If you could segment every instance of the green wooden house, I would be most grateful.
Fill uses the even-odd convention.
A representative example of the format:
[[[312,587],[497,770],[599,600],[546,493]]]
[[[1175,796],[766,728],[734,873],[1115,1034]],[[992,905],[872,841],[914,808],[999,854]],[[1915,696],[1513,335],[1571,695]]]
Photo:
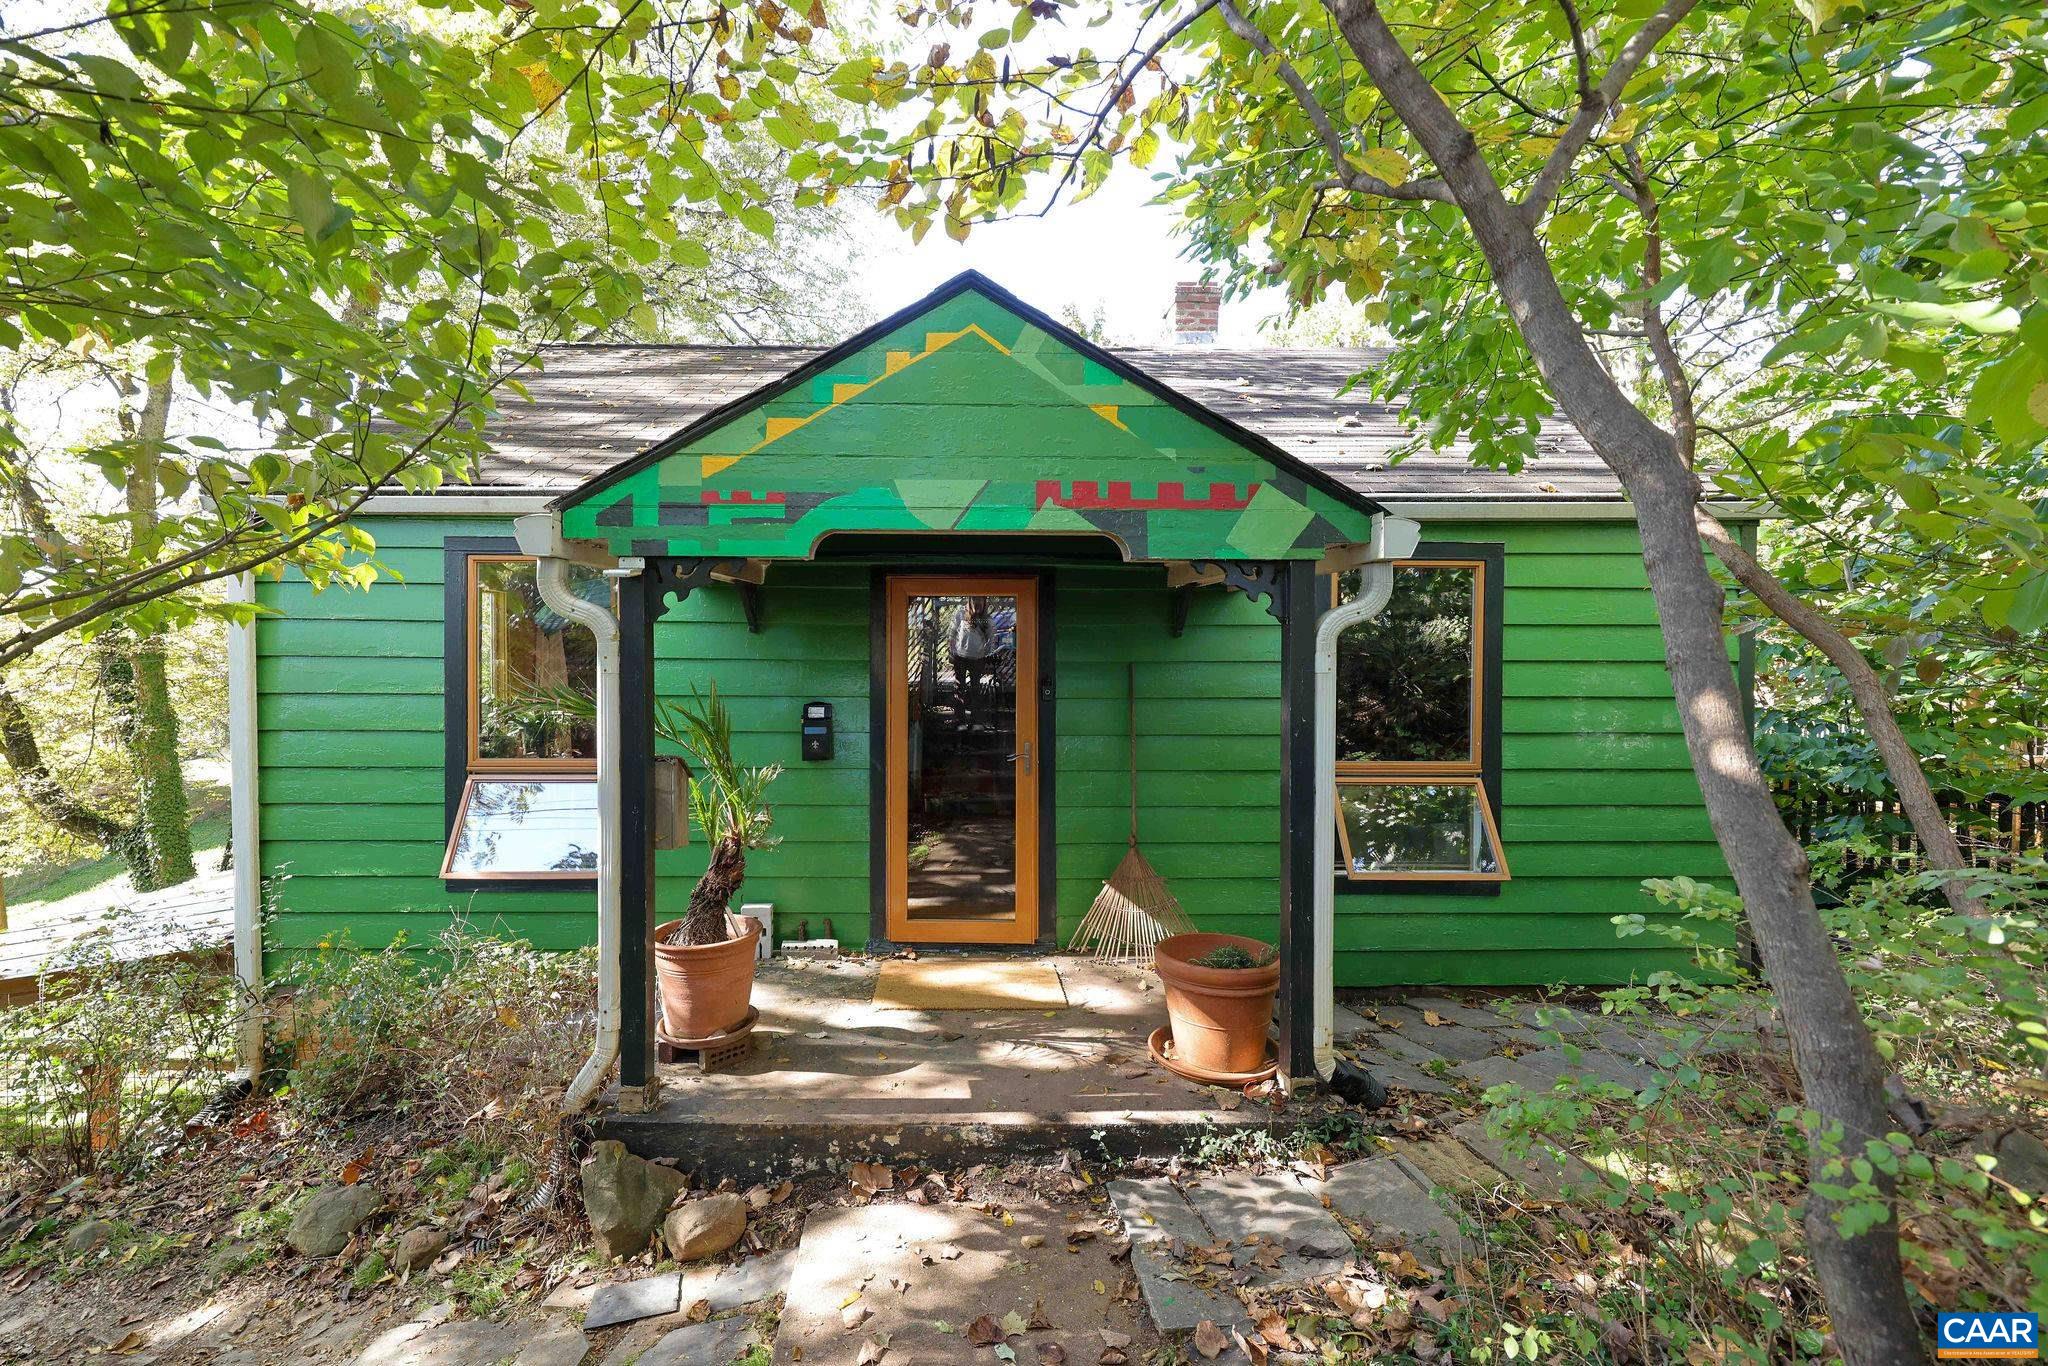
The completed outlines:
[[[1633,522],[1611,476],[1568,427],[1545,420],[1539,458],[1519,474],[1476,469],[1457,447],[1395,462],[1409,419],[1345,383],[1381,359],[1370,352],[1098,347],[972,273],[836,347],[574,346],[556,349],[497,417],[478,482],[429,496],[378,497],[362,519],[390,576],[366,591],[325,591],[291,578],[255,589],[268,614],[237,640],[238,864],[261,873],[276,911],[260,947],[244,919],[245,965],[333,942],[429,941],[457,912],[549,947],[595,940],[601,870],[619,905],[627,1086],[647,1077],[648,935],[681,911],[703,847],[653,851],[655,706],[714,686],[733,712],[741,760],[786,767],[770,792],[781,845],[751,859],[744,900],[772,904],[776,937],[1047,951],[1065,944],[1126,846],[1132,738],[1143,848],[1196,923],[1283,944],[1283,1046],[1297,1071],[1309,1045],[1318,965],[1325,985],[1618,983],[1662,964],[1654,938],[1617,938],[1613,917],[1645,910],[1644,877],[1724,874],[1680,734]],[[1317,625],[1376,575],[1392,577],[1384,608],[1334,637],[1335,714],[1314,714]],[[600,782],[596,728],[548,699],[563,688],[595,696],[608,669],[620,687],[617,785]],[[618,625],[616,659],[543,592],[543,580]],[[1318,941],[1312,905],[1324,890],[1333,909]]]

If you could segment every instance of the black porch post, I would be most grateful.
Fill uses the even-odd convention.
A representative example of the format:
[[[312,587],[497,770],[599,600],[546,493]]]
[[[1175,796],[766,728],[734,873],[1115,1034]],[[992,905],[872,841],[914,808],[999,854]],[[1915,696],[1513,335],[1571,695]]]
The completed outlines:
[[[1315,869],[1313,853],[1315,777],[1314,652],[1319,613],[1315,564],[1291,559],[1280,566],[1281,693],[1282,697],[1280,928],[1279,1061],[1283,1074],[1293,1081],[1319,1081],[1314,1054],[1315,937],[1314,932],[1315,878],[1328,872]]]
[[[655,890],[653,834],[654,674],[653,630],[662,610],[660,578],[651,563],[639,576],[619,579],[621,722],[620,1002],[621,1006],[620,1086],[643,1102],[652,1098],[643,1090],[656,1078],[654,1038],[655,980],[651,969]]]

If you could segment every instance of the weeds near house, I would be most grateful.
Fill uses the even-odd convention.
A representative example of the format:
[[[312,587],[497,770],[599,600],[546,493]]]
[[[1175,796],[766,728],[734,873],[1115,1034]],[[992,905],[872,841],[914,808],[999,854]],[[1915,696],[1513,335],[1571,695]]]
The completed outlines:
[[[0,1173],[8,1184],[61,1180],[105,1168],[129,1170],[179,1134],[183,1123],[215,1096],[231,1063],[236,1021],[242,997],[234,978],[213,965],[170,958],[123,962],[116,955],[110,926],[74,945],[43,978],[41,999],[0,1013]]]
[[[554,1135],[559,1094],[587,1048],[594,989],[594,953],[543,953],[522,942],[482,936],[460,921],[423,948],[402,940],[370,952],[336,943],[301,959],[277,984],[290,1002],[283,1018],[291,1052],[286,1071],[288,1105],[309,1119],[352,1120],[387,1113],[403,1116],[427,1132],[522,1156],[530,1173],[538,1151],[536,1138]]]
[[[1795,1072],[1769,1029],[1770,997],[1734,950],[1740,903],[1720,889],[1677,879],[1648,885],[1679,917],[1658,927],[1625,916],[1622,934],[1656,933],[1691,951],[1697,970],[1602,994],[1607,1019],[1647,1021],[1651,1005],[1681,1017],[1659,1029],[1669,1048],[1643,1090],[1571,1080],[1542,1095],[1507,1086],[1489,1091],[1489,1126],[1523,1149],[1545,1141],[1583,1154],[1603,1177],[1598,1199],[1551,1209],[1475,1208],[1489,1241],[1452,1328],[1472,1359],[1528,1358],[1534,1333],[1556,1348],[1779,1363],[1827,1354],[1825,1311],[1805,1253],[1806,1144],[1838,1144],[1803,1106]],[[1932,1115],[1927,1131],[1833,1153],[1843,1222],[1883,1217],[1869,1180],[1876,1169],[1896,1172],[1907,1275],[1928,1309],[2048,1311],[2048,1216],[2041,1193],[2006,1181],[1987,1154],[1990,1139],[2012,1126],[2038,1130],[2045,1113],[2039,1071],[2047,1050],[2039,921],[2048,893],[2039,863],[1969,874],[1983,917],[1956,917],[1940,899],[1941,876],[1908,866],[1845,889],[1827,914],[1881,1050]],[[1763,1048],[1723,1048],[1730,1040],[1685,1027],[1684,1018],[1761,1021]],[[1588,1035],[1560,1034],[1561,1045],[1593,1044]]]

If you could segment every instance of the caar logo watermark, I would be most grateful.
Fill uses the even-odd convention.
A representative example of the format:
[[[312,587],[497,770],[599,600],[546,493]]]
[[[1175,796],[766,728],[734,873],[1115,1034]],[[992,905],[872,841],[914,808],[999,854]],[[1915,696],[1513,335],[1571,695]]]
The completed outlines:
[[[2038,1317],[2031,1313],[1984,1313],[1942,1313],[1938,1315],[1936,1356],[1943,1360],[1978,1359],[2031,1360],[2040,1358]]]

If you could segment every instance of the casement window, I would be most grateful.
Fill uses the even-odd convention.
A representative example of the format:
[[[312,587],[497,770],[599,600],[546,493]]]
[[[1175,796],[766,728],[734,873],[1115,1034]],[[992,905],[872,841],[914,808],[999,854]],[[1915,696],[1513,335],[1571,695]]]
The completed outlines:
[[[593,708],[596,680],[595,643],[589,631],[553,610],[539,596],[534,559],[519,555],[510,540],[450,540],[446,552],[447,796],[448,839],[440,875],[454,887],[471,882],[501,890],[522,883],[554,887],[595,878],[598,834]],[[599,601],[609,590],[601,575],[572,570],[571,590]]]
[[[1339,639],[1336,664],[1337,819],[1341,874],[1347,884],[1438,884],[1444,889],[1489,889],[1508,878],[1499,810],[1499,634],[1501,555],[1498,547],[1439,544],[1421,545],[1416,558],[1396,564],[1393,594],[1381,615],[1348,629]],[[1359,574],[1355,571],[1336,580],[1332,590],[1340,602],[1357,593]]]

